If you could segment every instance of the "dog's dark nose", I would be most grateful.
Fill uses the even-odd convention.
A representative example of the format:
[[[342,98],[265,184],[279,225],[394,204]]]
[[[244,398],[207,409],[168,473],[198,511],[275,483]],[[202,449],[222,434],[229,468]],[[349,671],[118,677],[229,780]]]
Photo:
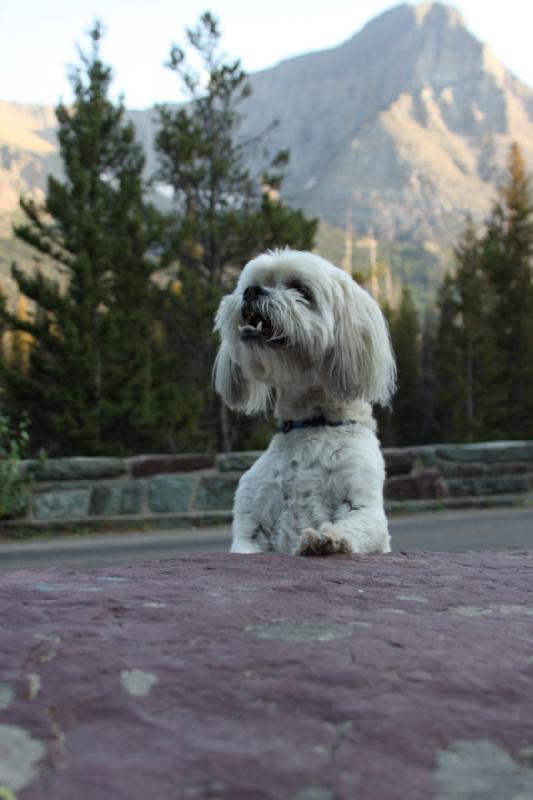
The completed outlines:
[[[262,296],[265,296],[267,293],[265,289],[259,285],[251,285],[245,289],[243,294],[243,298],[246,303],[252,303]]]

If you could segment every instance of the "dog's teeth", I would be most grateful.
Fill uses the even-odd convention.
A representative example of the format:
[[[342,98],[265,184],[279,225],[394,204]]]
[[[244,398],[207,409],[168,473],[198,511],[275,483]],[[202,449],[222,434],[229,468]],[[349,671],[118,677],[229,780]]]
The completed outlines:
[[[262,320],[258,322],[257,327],[257,331],[261,332],[263,327],[263,322]]]

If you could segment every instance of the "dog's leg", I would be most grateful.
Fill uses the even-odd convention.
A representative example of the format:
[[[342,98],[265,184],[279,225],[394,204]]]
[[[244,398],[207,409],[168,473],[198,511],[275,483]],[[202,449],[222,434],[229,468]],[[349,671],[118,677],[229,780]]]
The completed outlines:
[[[260,543],[256,526],[249,520],[235,517],[232,530],[233,538],[230,552],[240,554],[251,554],[264,552],[264,549]]]
[[[263,551],[259,544],[248,537],[247,539],[242,537],[236,538],[234,536],[231,547],[230,552],[236,554],[251,554],[262,553]]]

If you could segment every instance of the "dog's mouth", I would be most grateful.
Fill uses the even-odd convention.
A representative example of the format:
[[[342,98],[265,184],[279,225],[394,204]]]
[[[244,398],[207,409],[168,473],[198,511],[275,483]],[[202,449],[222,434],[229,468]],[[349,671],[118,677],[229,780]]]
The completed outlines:
[[[281,345],[286,343],[286,338],[274,330],[271,323],[268,319],[257,312],[249,309],[243,310],[242,314],[243,324],[238,326],[240,334],[240,340],[244,342],[250,342]]]

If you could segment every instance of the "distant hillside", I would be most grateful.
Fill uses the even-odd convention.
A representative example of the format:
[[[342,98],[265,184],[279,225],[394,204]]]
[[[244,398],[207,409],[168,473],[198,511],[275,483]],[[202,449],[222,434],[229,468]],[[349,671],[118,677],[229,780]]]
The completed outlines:
[[[54,109],[41,106],[26,106],[0,101],[0,214],[15,211],[18,207],[20,193],[30,193],[40,197],[46,185],[46,178],[49,173],[57,173],[60,167],[60,163],[57,152],[56,121]]]

